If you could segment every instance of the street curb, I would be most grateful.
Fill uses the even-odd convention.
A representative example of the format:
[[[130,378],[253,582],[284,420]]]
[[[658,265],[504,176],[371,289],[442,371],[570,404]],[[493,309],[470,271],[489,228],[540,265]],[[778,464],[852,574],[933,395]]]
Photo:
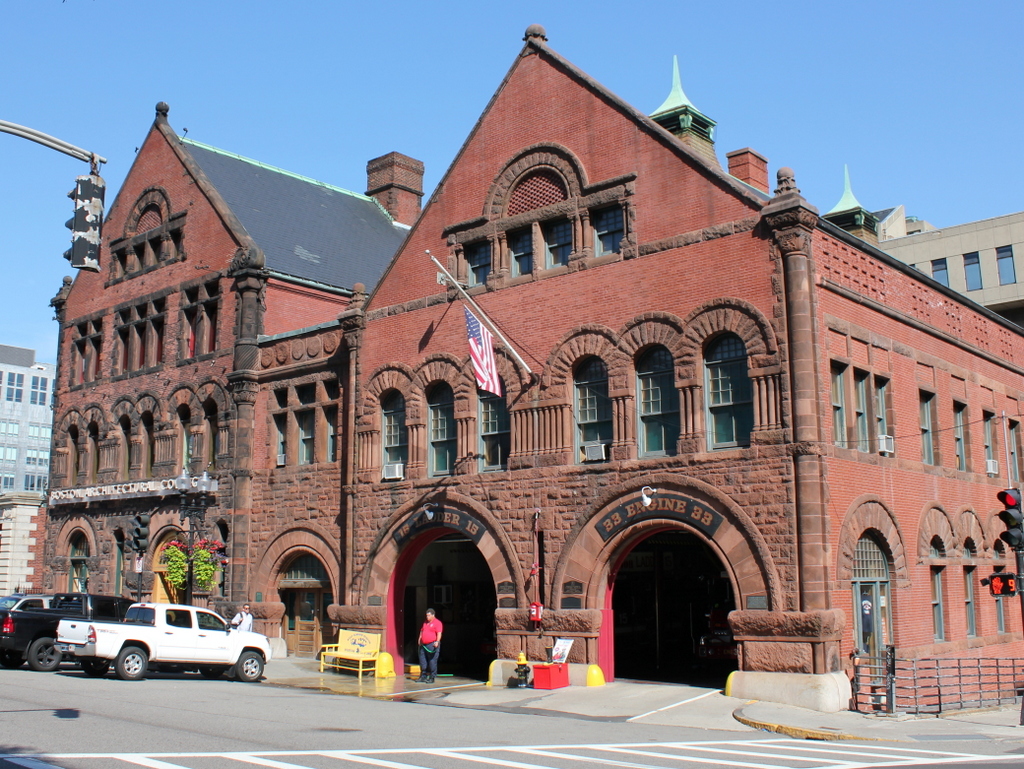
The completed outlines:
[[[795,738],[828,741],[856,740],[863,741],[900,741],[898,740],[886,740],[873,737],[866,737],[845,733],[804,727],[790,726],[758,720],[745,715],[742,707],[733,712],[733,718],[744,725],[760,730],[783,734]]]

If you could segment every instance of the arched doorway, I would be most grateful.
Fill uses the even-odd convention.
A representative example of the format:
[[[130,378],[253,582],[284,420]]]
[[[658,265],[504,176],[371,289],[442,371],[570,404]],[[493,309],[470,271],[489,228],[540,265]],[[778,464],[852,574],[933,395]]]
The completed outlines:
[[[736,607],[732,584],[718,555],[696,534],[687,530],[664,528],[639,540],[623,554],[612,574],[610,605],[614,618],[615,677],[622,678],[715,685],[721,685],[728,673],[736,668],[735,646],[730,635],[727,616]]]
[[[289,654],[301,657],[314,657],[323,643],[333,642],[333,637],[324,637],[329,633],[328,608],[334,601],[333,592],[327,570],[317,556],[310,553],[303,553],[291,560],[283,572],[278,584],[280,599],[285,608],[282,620],[282,632]]]
[[[418,635],[427,608],[433,608],[444,627],[439,663],[439,673],[486,679],[489,664],[496,656],[494,615],[497,604],[494,580],[487,562],[474,541],[463,533],[444,528],[423,535],[407,547],[400,557],[389,593],[395,605],[393,614],[398,635],[399,654],[407,664],[418,664]]]

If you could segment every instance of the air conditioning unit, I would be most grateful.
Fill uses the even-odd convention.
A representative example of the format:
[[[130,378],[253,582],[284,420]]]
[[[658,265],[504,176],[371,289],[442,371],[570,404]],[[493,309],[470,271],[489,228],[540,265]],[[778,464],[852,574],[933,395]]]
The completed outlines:
[[[893,436],[884,434],[878,434],[878,449],[879,453],[888,454],[895,454],[895,442]]]
[[[606,459],[606,445],[602,443],[596,443],[592,444],[588,444],[583,446],[585,461],[602,461]]]
[[[284,466],[286,463],[286,454],[282,453],[277,455],[277,466]]]
[[[400,480],[404,479],[404,463],[386,463],[383,468],[383,480]]]
[[[999,474],[998,460],[992,459],[986,459],[986,472],[988,475],[995,476]]]

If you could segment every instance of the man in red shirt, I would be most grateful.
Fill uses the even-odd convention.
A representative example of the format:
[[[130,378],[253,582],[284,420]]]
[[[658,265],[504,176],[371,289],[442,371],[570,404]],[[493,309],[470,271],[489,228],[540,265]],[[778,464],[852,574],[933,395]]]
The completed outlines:
[[[437,672],[439,648],[443,630],[443,624],[437,619],[433,609],[429,607],[426,611],[425,621],[421,628],[419,636],[419,658],[421,674],[417,681],[424,683],[433,683]]]

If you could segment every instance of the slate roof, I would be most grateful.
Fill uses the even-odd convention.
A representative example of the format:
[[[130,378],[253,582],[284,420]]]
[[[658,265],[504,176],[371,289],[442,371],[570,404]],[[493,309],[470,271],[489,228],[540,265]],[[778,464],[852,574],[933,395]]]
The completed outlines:
[[[268,270],[337,287],[350,288],[358,281],[372,290],[407,234],[408,229],[394,224],[390,217],[374,199],[298,175],[190,140],[182,138],[182,143],[253,239],[264,252]]]

